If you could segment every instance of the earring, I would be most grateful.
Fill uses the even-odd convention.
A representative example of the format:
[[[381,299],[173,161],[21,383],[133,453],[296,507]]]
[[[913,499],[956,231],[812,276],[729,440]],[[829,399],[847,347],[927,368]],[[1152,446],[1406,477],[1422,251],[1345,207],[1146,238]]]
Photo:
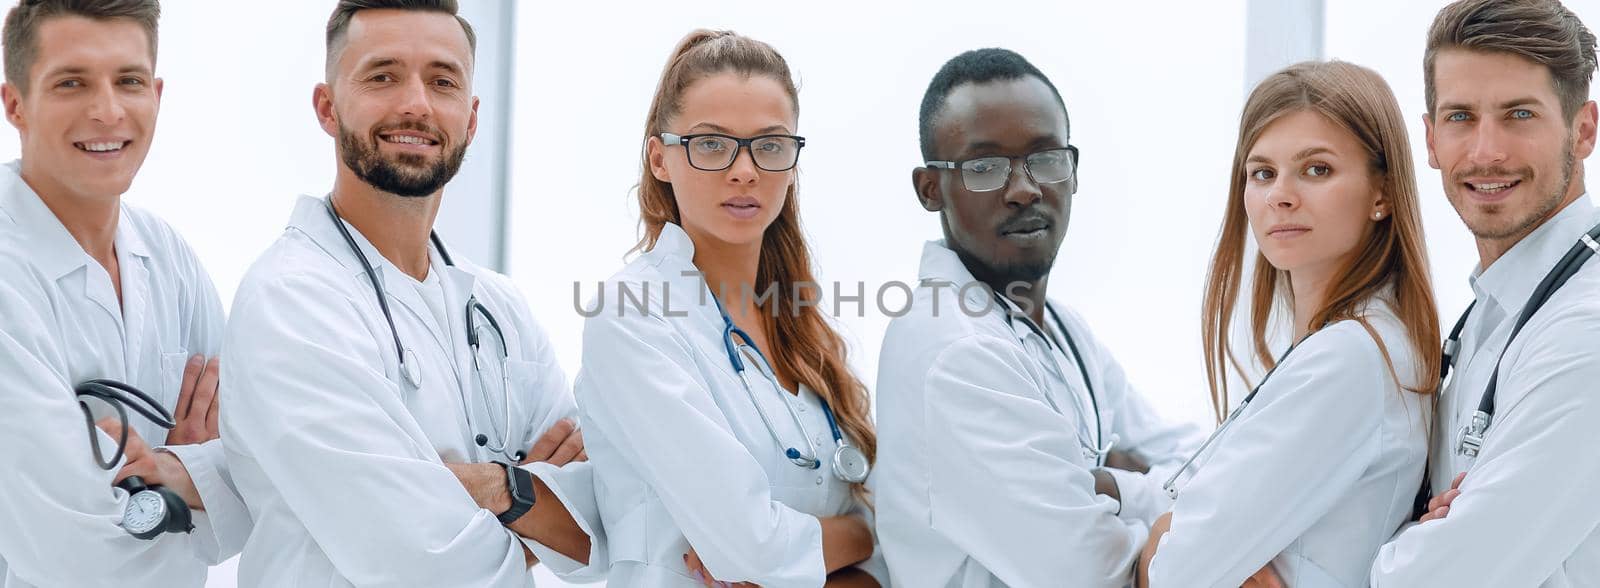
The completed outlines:
[[[1381,220],[1383,213],[1380,211],[1375,211],[1373,215],[1374,220]]]

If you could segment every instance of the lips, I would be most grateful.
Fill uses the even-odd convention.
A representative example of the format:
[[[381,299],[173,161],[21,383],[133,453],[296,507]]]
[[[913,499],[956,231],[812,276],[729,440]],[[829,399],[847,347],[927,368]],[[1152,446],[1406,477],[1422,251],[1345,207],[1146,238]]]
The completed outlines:
[[[1272,237],[1287,238],[1299,236],[1310,232],[1311,228],[1305,225],[1286,223],[1272,226],[1267,232],[1267,236]]]
[[[761,208],[759,201],[752,197],[748,196],[737,196],[728,199],[721,203],[721,207],[736,218],[743,219],[753,218],[760,212]]]
[[[130,145],[133,141],[125,139],[112,137],[97,137],[90,139],[74,142],[74,147],[81,151],[95,155],[114,155],[119,153]]]
[[[1523,182],[1519,178],[1470,178],[1462,182],[1467,191],[1474,199],[1482,201],[1498,201],[1506,198]]]
[[[1025,214],[1025,215],[1011,220],[1003,224],[999,230],[1000,236],[1035,236],[1040,235],[1049,230],[1053,224],[1041,214]]]

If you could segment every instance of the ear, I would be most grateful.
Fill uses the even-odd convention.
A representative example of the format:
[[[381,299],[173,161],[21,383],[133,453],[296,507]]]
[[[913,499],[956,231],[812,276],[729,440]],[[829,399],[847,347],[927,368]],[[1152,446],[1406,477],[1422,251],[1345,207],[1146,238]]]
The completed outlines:
[[[942,211],[944,203],[940,186],[940,174],[935,170],[925,167],[919,167],[912,170],[912,182],[919,204],[926,210],[932,212]]]
[[[653,176],[659,181],[671,183],[670,172],[664,162],[666,147],[659,137],[652,135],[646,139],[646,161]]]
[[[1381,213],[1382,217],[1386,218],[1392,215],[1391,200],[1380,185],[1375,191],[1376,195],[1373,204],[1372,211],[1369,215],[1369,220],[1376,222],[1382,219],[1370,219],[1372,213]]]
[[[476,129],[478,125],[480,101],[479,97],[473,96],[471,99],[471,111],[468,123],[467,136],[467,145],[471,144],[475,137]]]
[[[1600,125],[1600,109],[1596,102],[1591,100],[1580,107],[1570,127],[1574,130],[1573,134],[1575,141],[1572,152],[1575,160],[1582,161],[1595,151],[1597,137],[1597,125]]]
[[[26,134],[26,123],[20,109],[21,93],[17,87],[11,83],[0,84],[0,101],[3,101],[7,120],[21,134]]]
[[[1431,113],[1423,113],[1422,116],[1425,128],[1426,145],[1428,156],[1428,163],[1431,168],[1438,170],[1440,167],[1435,150],[1435,138],[1434,133],[1433,118]]]
[[[312,97],[314,110],[320,127],[331,137],[337,138],[339,136],[338,129],[339,125],[334,107],[331,89],[327,83],[320,83],[315,86]]]

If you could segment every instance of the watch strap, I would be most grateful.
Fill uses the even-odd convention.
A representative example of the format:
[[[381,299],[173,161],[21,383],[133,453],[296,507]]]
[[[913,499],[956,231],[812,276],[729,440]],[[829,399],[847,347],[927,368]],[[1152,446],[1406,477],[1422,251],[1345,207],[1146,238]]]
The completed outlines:
[[[511,504],[510,508],[504,512],[497,515],[498,520],[507,526],[519,519],[531,510],[535,502],[535,492],[532,474],[521,468],[509,464],[501,463],[500,465],[505,468],[508,477],[507,486]]]

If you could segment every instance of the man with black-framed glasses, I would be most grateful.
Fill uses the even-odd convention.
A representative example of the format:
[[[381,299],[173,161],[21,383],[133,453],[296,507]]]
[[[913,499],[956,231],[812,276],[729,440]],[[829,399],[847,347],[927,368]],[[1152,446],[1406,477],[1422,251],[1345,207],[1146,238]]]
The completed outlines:
[[[1069,143],[1069,120],[1059,92],[1039,70],[1013,51],[985,48],[956,56],[936,74],[923,99],[919,126],[924,164],[911,174],[920,205],[939,214],[945,239],[925,245],[918,286],[907,314],[893,320],[882,347],[878,385],[879,456],[874,476],[878,536],[896,584],[918,586],[1120,586],[1127,583],[1151,521],[1168,507],[1159,485],[1161,470],[1175,468],[1199,438],[1199,429],[1162,422],[1078,315],[1045,297],[1048,276],[1063,238],[1078,185],[1079,149]]]

